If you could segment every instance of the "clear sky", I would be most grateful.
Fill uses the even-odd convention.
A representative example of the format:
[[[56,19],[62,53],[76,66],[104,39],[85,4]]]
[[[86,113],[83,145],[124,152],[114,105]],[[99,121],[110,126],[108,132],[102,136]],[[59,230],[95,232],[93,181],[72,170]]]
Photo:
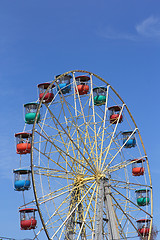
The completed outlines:
[[[15,145],[14,134],[23,130],[24,123],[23,116],[23,104],[29,102],[37,100],[37,84],[44,82],[51,81],[55,75],[71,70],[78,69],[87,70],[99,75],[112,85],[126,103],[130,110],[140,130],[149,159],[152,178],[154,202],[154,223],[160,231],[160,143],[159,139],[160,131],[160,113],[158,109],[160,102],[160,21],[160,0],[83,0],[79,1],[73,0],[64,1],[46,0],[0,0],[0,83],[1,109],[0,118],[1,122],[0,129],[1,136],[0,141],[0,184],[1,188],[0,207],[0,236],[10,237],[18,239],[32,238],[32,233],[29,231],[20,231],[18,208],[23,202],[22,195],[13,190],[12,169],[18,167],[19,161],[19,157],[15,152]],[[33,194],[30,191],[29,196]]]

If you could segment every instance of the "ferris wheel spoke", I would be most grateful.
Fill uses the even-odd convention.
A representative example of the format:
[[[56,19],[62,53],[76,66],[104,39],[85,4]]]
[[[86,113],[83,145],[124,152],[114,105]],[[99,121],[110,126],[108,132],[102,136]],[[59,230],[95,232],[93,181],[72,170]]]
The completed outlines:
[[[91,186],[81,199],[76,205],[70,213],[65,220],[60,226],[54,234],[55,235],[52,235],[51,239],[54,239],[54,237],[59,231],[67,221],[75,210],[76,210],[79,205],[83,200],[86,196],[87,194],[90,190],[95,184],[94,182]]]
[[[64,102],[62,100],[61,103],[61,108],[59,112],[58,118],[57,119],[59,120],[62,114],[65,116],[64,119],[67,127],[68,124],[67,119],[65,115],[64,106]],[[45,104],[45,105],[48,110],[48,105]]]
[[[81,228],[80,229],[79,234],[77,238],[77,240],[78,240],[80,236],[84,226],[85,220],[86,222],[87,215],[91,216],[89,214],[90,207],[92,203],[94,195],[96,188],[96,187],[95,185],[91,195],[90,199],[87,205],[86,213],[85,213]]]
[[[38,198],[39,206],[48,202],[49,201],[50,201],[62,196],[63,195],[71,191],[69,190],[71,189],[64,191],[58,194],[58,192],[56,192],[57,195],[54,194],[56,193],[54,192],[50,193],[49,195],[55,195],[53,197],[51,197],[47,196],[47,195],[43,196],[43,198],[42,197]],[[47,199],[45,199],[44,201],[44,197],[45,198]],[[49,197],[47,198],[46,197]]]
[[[87,139],[89,139],[90,145],[89,147],[91,148],[90,155],[91,153],[94,154],[95,144],[95,136],[94,138],[92,137],[94,140],[92,141],[94,141],[91,147],[90,137]],[[98,131],[97,135],[98,139],[97,137],[98,141],[100,139],[101,141],[100,134],[102,133],[99,133],[101,128],[101,125],[103,125],[103,122],[100,122],[99,130]],[[91,122],[90,124],[88,123],[87,125],[94,134],[94,130],[95,129],[91,128]],[[99,148],[100,142],[99,145],[97,143],[97,147],[100,152],[100,146]],[[85,129],[84,127],[83,133],[80,128],[80,130],[82,134],[84,133]],[[106,150],[105,148],[104,153]],[[93,156],[94,158],[94,155]]]
[[[95,155],[93,150],[94,148],[94,138],[93,140],[90,136],[90,139],[87,135],[87,133],[83,133],[85,134],[84,138],[85,144],[88,149],[89,155],[90,153],[90,157],[89,161],[90,160],[92,159],[91,163],[92,163],[94,167]],[[79,142],[79,150],[80,148],[83,152],[83,155],[85,155],[86,151],[83,147],[83,144],[80,140]],[[87,143],[87,139],[89,140],[89,144]],[[80,160],[84,162],[83,158]],[[77,153],[78,155],[78,152]]]
[[[110,167],[109,170],[110,173],[117,171],[134,163],[134,162],[138,162],[137,161],[143,158],[146,158],[146,156],[142,156],[142,157],[136,159],[131,161],[132,160],[126,160],[117,164]]]
[[[70,176],[69,178],[67,174],[59,175],[58,174],[56,175],[52,172],[50,173],[47,171],[48,172],[44,171],[46,172],[42,171],[39,171],[35,172],[35,174],[43,176],[50,177],[58,179],[63,179],[74,180],[74,177],[71,178]]]
[[[75,93],[75,89],[78,96],[78,100],[80,105],[80,110],[81,108],[80,114],[82,114],[84,123],[83,123],[85,127],[84,126],[84,130],[81,130],[81,127],[82,125],[78,127],[80,127],[79,131],[80,129],[81,134],[84,134],[85,135],[84,140],[85,138],[85,142],[84,143],[86,147],[86,141],[89,140],[89,142],[90,148],[94,148],[93,147],[91,144],[90,139],[90,135],[88,129],[88,123],[89,125],[88,118],[86,122],[86,120],[85,113],[84,115],[84,110],[90,98],[90,96],[84,105],[83,107],[81,101],[81,100],[77,86],[75,79],[74,72],[73,75],[73,81],[75,86],[74,90],[75,88],[74,92],[74,96],[76,95]],[[75,112],[77,118],[77,111],[76,96],[75,98]],[[90,155],[93,151],[91,149]],[[85,153],[85,148],[84,151]],[[94,156],[93,157],[95,160]],[[89,114],[88,115],[89,117]]]
[[[59,197],[69,192],[71,192],[71,188],[73,192],[75,189],[76,191],[77,187],[73,182],[72,184],[68,185],[67,185],[64,187],[51,192],[52,193],[46,194],[48,195],[43,195],[43,197],[38,198],[39,205],[43,204],[49,201]],[[86,182],[89,182],[93,180],[91,179],[87,178],[89,179],[84,179],[84,181],[78,186],[81,187],[84,185],[82,184],[86,184]],[[50,196],[52,195],[52,197],[48,197]],[[66,189],[68,190],[65,190]]]
[[[35,147],[34,146],[34,150],[35,150],[40,153],[45,157],[47,157],[45,158],[51,161],[59,167],[65,171],[67,169],[62,166],[62,165],[55,161],[50,157],[45,154]],[[64,160],[66,163],[66,159],[64,158],[62,154],[60,154],[61,156]],[[68,162],[67,163],[69,166],[71,170],[73,168],[70,166]],[[68,154],[64,154],[68,156],[70,155]],[[71,172],[74,173],[74,171]]]
[[[116,124],[113,132],[111,138],[109,145],[107,147],[106,154],[102,164],[101,170],[102,170],[107,157],[109,151],[114,138],[114,136],[116,132],[120,118],[120,117],[122,114],[123,109],[125,104],[123,104],[121,110]],[[108,166],[110,165],[109,163]]]
[[[138,183],[128,182],[127,181],[127,185],[132,185],[144,187],[149,188],[151,188],[151,186],[149,185],[139,183],[138,185]],[[117,182],[115,183],[120,182],[126,184],[126,182],[124,181],[111,178],[110,181]]]
[[[73,176],[73,178],[67,176],[66,179],[74,179],[75,177],[75,171],[71,168],[73,167],[68,164],[68,162],[67,163],[69,166],[70,167],[70,171],[68,171],[55,161],[49,157],[44,154],[45,153],[39,152],[46,157],[48,159],[56,164],[57,166],[62,168],[64,170],[56,170],[54,171],[59,172],[66,173],[66,175],[69,174]],[[59,178],[59,177],[63,178],[63,176],[59,176],[55,175],[56,176],[50,175],[50,177],[54,177],[57,178],[55,177]],[[85,166],[81,164],[82,167],[88,171],[86,172],[90,172],[90,170],[87,170]],[[39,173],[39,175],[44,175],[48,176],[48,174],[45,174]],[[47,171],[50,169],[47,168],[43,168]],[[35,165],[33,165],[38,168],[40,167]],[[34,148],[34,149],[38,151],[38,149]],[[37,174],[38,174],[38,172],[34,172]],[[71,171],[72,169],[74,171]],[[79,163],[78,160],[77,162]],[[53,171],[52,169],[51,171]],[[65,161],[65,158],[64,159]],[[76,160],[75,161],[76,163]]]
[[[123,113],[123,116],[125,120],[126,121],[128,126],[129,126],[130,129],[132,129],[132,127],[129,121],[128,120],[128,119],[125,113]],[[127,105],[126,108],[127,110]]]
[[[90,155],[91,153],[95,161],[95,155],[94,151],[95,147],[95,136],[94,135],[95,135],[93,127],[92,129],[91,126],[89,126],[90,130],[94,133],[93,136],[92,137],[92,141],[90,141],[90,147],[89,145],[90,149]],[[100,133],[99,133],[101,128],[101,124],[99,127],[99,129],[97,133],[97,151],[100,151],[100,146],[101,142]],[[99,141],[100,139],[100,143],[98,143]],[[102,122],[101,123],[102,125]]]
[[[84,201],[87,208],[88,204],[88,200],[89,202],[91,198],[93,199],[90,205],[90,211],[88,211],[89,222],[87,224],[87,222],[85,223],[91,231],[92,233],[92,237],[93,239],[95,229],[96,213],[98,198],[98,184],[96,184],[94,189],[87,194],[85,199]],[[94,196],[94,194],[92,198],[92,194],[93,190],[95,194],[96,192],[96,196]],[[87,191],[86,184],[84,187],[85,192]],[[94,207],[93,205],[94,203]]]
[[[70,140],[81,155],[85,160],[87,164],[92,170],[94,173],[95,169],[93,167],[95,166],[92,166],[83,154],[78,148],[76,144],[74,142],[69,134],[70,133],[67,133],[63,126],[61,124],[53,114],[50,110],[49,108],[49,111],[50,113],[57,122],[59,125],[63,130],[69,138]],[[90,160],[91,161],[92,161],[88,151],[85,145],[84,144],[84,142],[79,130],[77,128],[77,130],[79,133],[80,138],[83,144],[85,147],[85,149],[87,153]]]
[[[120,142],[119,141],[118,137],[120,133],[118,133],[115,137],[114,139],[113,137],[113,142],[114,142],[118,150],[119,148],[120,147],[122,146],[118,143],[116,142]],[[109,137],[110,139],[113,133],[111,131],[110,133],[106,131],[106,127],[105,130],[105,131],[107,134],[104,140],[105,141],[109,139]],[[106,151],[108,146],[106,147],[104,147],[103,151],[103,155]],[[110,153],[109,151],[108,154]]]
[[[35,200],[32,200],[32,201],[25,203],[18,208],[21,209],[32,204],[35,204]]]
[[[55,211],[54,212],[45,223],[46,226],[50,225],[50,222],[53,217],[57,215],[56,214],[60,211],[60,209],[63,205],[69,198],[73,192],[75,188],[73,188],[61,203],[60,203],[58,207],[55,207]]]
[[[137,219],[131,215],[136,209],[134,208],[130,208],[129,211],[124,211],[126,210],[122,208],[123,206],[120,208],[121,204],[122,203],[119,203],[118,199],[117,201],[119,204],[120,205],[116,205],[116,210],[120,210],[121,211],[121,215],[123,216],[119,217],[120,221],[120,223],[121,225],[124,220],[126,221],[127,219],[126,215],[127,216],[129,216],[127,217],[135,221]]]
[[[74,156],[74,158],[76,158],[74,149],[73,145],[71,141],[70,140],[68,144],[67,145],[67,140],[64,142],[63,138],[60,132],[59,131],[59,135],[61,139],[61,140],[66,152],[67,152],[68,155],[69,153],[69,146],[71,145],[72,146],[72,150],[71,150]],[[72,169],[73,169],[76,162],[74,162],[76,161],[72,162],[72,166],[69,167]],[[54,123],[56,126],[57,128],[58,126],[52,117]],[[75,169],[74,170],[75,172]]]
[[[101,143],[101,147],[99,159],[99,168],[101,165],[101,163],[103,152],[104,137],[105,136],[104,131],[106,124],[106,117],[108,102],[108,97],[109,89],[110,85],[107,86],[106,98],[105,109],[104,113],[103,126],[102,132]]]
[[[76,80],[75,79],[75,75],[73,71],[73,83],[75,87],[74,90],[74,96],[75,94],[75,89],[77,93],[77,94],[80,107],[81,111],[80,111],[83,117],[84,123],[86,123],[86,121],[83,109],[82,104],[80,98],[79,92],[77,86]],[[75,103],[75,109],[77,112],[77,108]],[[76,104],[76,101],[75,102]]]
[[[61,137],[61,138],[64,144],[65,148],[66,148],[68,139],[69,139],[69,136],[67,136],[65,143],[64,142],[62,137],[61,132],[64,134],[66,133],[58,128],[58,124],[54,120],[53,116],[50,117],[53,119],[54,123],[56,126],[57,127],[56,130],[58,129],[58,133],[57,135],[58,137],[60,133]],[[72,131],[70,130],[74,127],[72,125],[68,126],[67,116],[66,118],[64,108],[63,106],[64,102],[62,102],[62,106],[63,112],[65,119],[65,123],[67,127],[69,133],[70,132]],[[75,153],[74,149],[73,144],[70,140],[68,143],[68,149],[71,144],[72,150],[74,157],[75,159]],[[60,115],[59,115],[57,119],[59,122]],[[73,133],[71,136],[71,138],[73,138],[74,132]]]
[[[95,147],[96,161],[96,167],[98,167],[98,154],[97,144],[97,140],[96,125],[95,114],[95,110],[94,106],[95,108],[94,104],[93,91],[93,87],[92,74],[90,75],[91,83],[91,91],[92,103],[93,117],[94,129],[95,143]]]
[[[70,150],[71,151],[70,149],[69,151],[69,148],[70,144],[72,146],[72,150],[73,154],[75,159],[75,153],[74,148],[72,142],[69,141],[69,143],[67,143],[68,137],[67,138],[65,141],[64,143],[64,141],[61,133],[63,133],[63,131],[59,130],[58,131],[57,137],[58,136],[59,137],[60,135],[61,141],[59,141],[59,140],[55,138],[51,140],[53,141],[53,140],[58,142],[56,143],[61,143],[62,141],[62,143],[64,146],[67,152],[67,154]],[[54,120],[54,124],[57,126],[55,122]],[[58,128],[59,127],[55,128],[58,129]],[[67,148],[68,146],[68,150]]]
[[[87,122],[85,127],[83,131],[80,129],[82,135],[83,134],[85,135],[84,140],[85,138],[85,144],[90,150],[90,155],[93,156],[94,161],[95,159],[95,155],[94,151],[95,145],[95,140],[94,136],[90,135],[88,129],[89,126],[90,130],[94,132],[94,131],[89,124],[91,123]],[[87,139],[89,142],[89,144],[87,144]]]
[[[42,125],[40,121],[38,124],[40,127],[40,129],[44,129],[44,127],[48,128],[53,131],[57,132],[57,128],[56,127],[50,126],[51,125],[44,123]],[[51,138],[55,138],[55,140],[57,136],[58,138],[59,134],[59,133],[55,133],[55,134],[50,136]],[[59,132],[64,135],[65,133],[61,130],[59,130]]]
[[[84,150],[85,148],[87,155],[88,153],[88,157],[90,158],[90,161],[92,161],[89,154],[87,149],[84,143],[83,139],[81,135],[78,127],[77,126],[73,116],[72,115],[72,114],[64,97],[63,94],[59,97],[62,98],[65,103],[66,106],[68,110],[70,116],[72,120],[72,122],[74,125],[77,131],[77,133],[81,140],[83,144]],[[53,116],[56,120],[57,121],[56,117],[55,117],[51,111],[49,109],[50,114],[53,115]],[[59,121],[60,126],[62,127],[60,128],[63,128],[61,124],[60,123]],[[66,131],[64,132],[68,135],[66,132]],[[73,143],[74,145],[74,142]]]
[[[121,162],[118,164],[114,165],[109,168],[109,172],[112,173],[119,170],[124,168],[132,164],[132,162],[128,160],[124,160],[126,161]]]
[[[131,224],[136,231],[140,236],[143,240],[144,239],[142,235],[141,235],[136,227],[133,223],[130,218],[132,216],[129,217],[127,213],[123,211],[122,207],[120,205],[114,197],[112,194],[112,197],[115,202],[119,208],[123,213]]]
[[[62,213],[65,211],[65,207],[64,210],[60,208],[66,203],[67,198],[68,200],[70,195],[71,197],[72,192],[73,192],[78,188],[75,186],[73,186],[72,189],[73,190],[69,192],[68,196],[65,198],[59,206],[55,207],[55,211],[45,224],[46,226],[50,226],[50,225],[55,223],[55,221],[53,222],[52,220],[52,223],[49,223],[49,222],[56,214],[61,215],[60,217],[60,221],[61,219],[63,223],[63,218],[65,218],[65,215]],[[58,197],[56,196],[55,196],[51,198],[39,203],[39,205],[40,205],[47,201],[52,200],[53,200],[54,197]],[[63,192],[62,194],[64,194]],[[66,216],[67,218],[67,215]]]
[[[35,233],[34,231],[35,237],[34,236],[33,240],[38,239],[39,234],[44,230],[44,227],[43,227],[37,232],[39,233]]]
[[[117,135],[116,135],[114,139],[113,140],[114,145],[115,145],[114,149],[116,149],[118,151],[121,146],[120,142],[121,138],[120,140]],[[107,153],[110,154],[110,151]],[[118,135],[119,135],[119,134],[118,133]],[[112,148],[113,150],[113,147]],[[111,148],[110,147],[110,149],[111,149]]]
[[[137,129],[136,127],[130,136],[129,136],[125,142],[119,149],[111,160],[107,165],[103,171],[104,173],[110,165],[116,157],[121,151],[125,145],[127,141],[131,138],[134,133],[135,133]]]
[[[150,213],[146,212],[145,210],[141,208],[136,204],[128,198],[122,194],[122,193],[117,190],[112,186],[111,187],[112,189],[120,195],[126,200],[131,203],[137,208],[147,214],[148,216],[152,217]]]
[[[88,206],[88,204],[87,201],[89,201],[91,197],[92,193],[90,192],[87,195],[85,201],[86,206]],[[90,206],[92,211],[95,211],[95,209],[92,203],[91,204]],[[84,186],[84,192],[86,192],[88,189],[86,188],[86,186]],[[94,189],[92,189],[92,192]],[[95,200],[95,199],[94,199]],[[96,202],[96,201],[95,202]]]
[[[91,169],[89,169],[85,166],[87,165],[82,164],[81,162],[74,158],[68,153],[67,153],[60,148],[61,147],[56,146],[56,144],[52,141],[50,139],[47,134],[43,131],[44,132],[46,136],[43,135],[36,130],[35,132],[37,133],[53,145],[57,151],[61,156],[64,160],[65,164],[66,162],[68,166],[69,164],[70,169],[72,169],[73,170],[71,166],[64,156],[63,157],[62,153],[67,157],[68,157],[73,160],[73,162],[75,161],[83,167],[88,171],[89,171],[90,173]],[[42,152],[38,149],[34,147],[34,149],[38,152],[39,152],[44,156],[49,159],[53,162],[58,166],[64,170],[65,170],[65,168],[57,162],[52,159]],[[87,161],[88,163],[88,160]]]
[[[93,147],[92,142],[93,144],[94,139],[93,141],[93,136],[90,135],[88,130],[88,126],[93,132],[93,130],[90,126],[90,122],[86,122],[86,124],[83,123],[83,125],[79,126],[79,130],[82,136],[84,135],[85,137],[84,136],[85,141],[85,145],[86,145],[90,148],[92,149]],[[84,124],[84,129],[81,129],[81,126],[82,128]],[[87,143],[87,139],[89,142],[89,146]],[[83,142],[80,143],[83,144]],[[94,157],[94,156],[92,153],[93,157]],[[91,152],[90,153],[91,155]]]
[[[66,145],[68,149],[67,148],[67,152],[68,152],[72,151],[74,158],[75,160],[76,158],[76,157],[73,144],[70,140],[67,145],[68,138],[68,136],[65,142]],[[72,169],[74,168],[74,172],[76,170],[74,166],[75,165],[77,165],[77,162],[76,161],[72,161],[71,169]],[[70,126],[69,128],[68,126],[68,131],[70,131],[72,126]],[[71,137],[73,140],[74,131],[73,134],[72,133]],[[69,147],[72,146],[72,150],[69,150]]]
[[[43,171],[47,170],[45,171],[51,171],[55,173],[58,173],[65,174],[63,173],[68,174],[73,174],[71,172],[64,170],[62,170],[50,168],[48,166],[46,167],[39,166],[35,165],[32,166],[38,170],[35,170],[35,172],[40,169],[45,170]]]
[[[95,218],[96,214],[96,208],[97,202],[97,198],[94,197],[93,200],[94,202],[92,203],[91,201],[90,207],[90,211],[88,213],[89,220],[88,227],[90,223],[90,228],[91,228],[93,232],[94,226],[92,219]],[[89,202],[92,196],[92,192],[89,192],[86,196],[86,198],[84,200],[84,204],[86,205],[85,210],[88,205],[88,200]],[[91,191],[94,191],[95,192],[97,188],[97,184],[96,184],[94,189]],[[87,189],[84,185],[84,194],[87,190]],[[93,213],[93,216],[91,216],[91,213]],[[95,206],[92,205],[94,204]]]
[[[67,101],[66,102],[66,103],[68,106],[69,107],[73,110],[75,111],[75,115],[70,116],[70,120],[71,118],[73,120],[75,117],[75,121],[79,118],[83,118],[84,121],[84,117],[83,114],[85,105],[84,104],[84,108],[83,106],[81,111],[77,109],[77,106],[74,102],[75,106],[71,105],[71,103]],[[76,102],[76,98],[75,96],[75,100]],[[83,112],[81,112],[82,110]],[[67,119],[69,119],[68,117]]]
[[[53,117],[53,115],[51,115],[52,121],[53,119],[54,124],[56,127],[57,130],[58,128],[58,133],[63,144],[67,152],[68,152],[68,150],[65,142],[64,141],[60,131],[59,130],[58,126],[60,126],[58,124]],[[74,156],[75,154],[74,149],[72,144],[72,149]],[[46,107],[48,108],[47,104]],[[57,121],[59,122],[58,118]]]

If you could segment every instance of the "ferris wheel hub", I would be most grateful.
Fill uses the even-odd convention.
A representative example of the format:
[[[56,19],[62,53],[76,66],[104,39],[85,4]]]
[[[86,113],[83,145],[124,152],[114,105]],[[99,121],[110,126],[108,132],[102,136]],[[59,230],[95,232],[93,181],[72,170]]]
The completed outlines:
[[[77,185],[82,185],[84,181],[84,176],[81,174],[80,174],[76,176],[75,183]]]
[[[98,182],[102,179],[105,179],[106,177],[106,175],[105,174],[98,171],[97,171],[96,175],[96,179]]]

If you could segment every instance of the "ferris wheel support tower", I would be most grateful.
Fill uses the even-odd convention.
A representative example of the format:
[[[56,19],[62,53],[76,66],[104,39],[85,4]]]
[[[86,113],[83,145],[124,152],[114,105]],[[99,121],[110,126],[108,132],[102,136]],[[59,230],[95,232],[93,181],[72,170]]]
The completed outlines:
[[[95,235],[95,240],[101,240],[102,236],[103,221],[103,205],[105,205],[107,219],[106,219],[108,226],[108,235],[110,240],[114,240],[115,239],[119,240],[120,238],[116,220],[115,214],[112,201],[110,188],[109,186],[108,179],[103,177],[103,178],[100,179],[99,195],[99,199],[97,217],[97,225]]]

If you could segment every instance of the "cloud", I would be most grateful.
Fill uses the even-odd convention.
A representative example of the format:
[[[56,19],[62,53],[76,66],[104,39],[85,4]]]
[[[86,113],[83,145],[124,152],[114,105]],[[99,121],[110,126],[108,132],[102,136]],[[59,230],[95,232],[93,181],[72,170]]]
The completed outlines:
[[[150,39],[159,40],[160,38],[160,18],[151,16],[150,17],[144,20],[140,23],[135,26],[132,31],[134,30],[134,32],[133,34],[124,32],[126,33],[119,32],[110,27],[107,27],[100,31],[99,34],[100,35],[105,38],[108,39],[118,40],[123,39],[121,40],[138,41]]]
[[[146,19],[141,23],[136,26],[136,30],[138,34],[145,37],[154,38],[160,38],[160,19],[152,16]]]
[[[100,36],[101,35],[106,38],[109,39],[122,39],[134,41],[136,40],[136,36],[126,33],[120,33],[116,31],[110,27],[105,28],[104,30],[100,32]]]

